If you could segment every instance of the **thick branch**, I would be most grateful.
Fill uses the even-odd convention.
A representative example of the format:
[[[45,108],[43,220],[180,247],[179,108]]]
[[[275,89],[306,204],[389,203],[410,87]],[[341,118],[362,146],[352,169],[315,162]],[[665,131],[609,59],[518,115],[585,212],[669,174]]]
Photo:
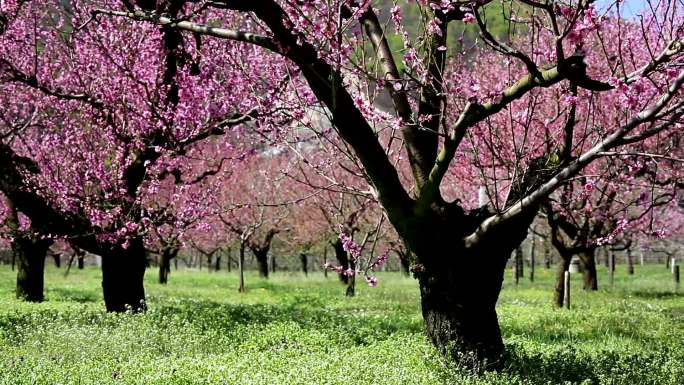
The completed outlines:
[[[653,119],[660,111],[664,109],[681,88],[684,83],[684,71],[682,71],[667,91],[651,108],[645,109],[627,123],[583,154],[577,159],[559,172],[551,179],[540,187],[500,214],[489,218],[482,223],[475,232],[464,239],[467,246],[472,246],[479,242],[484,234],[521,214],[527,207],[537,204],[570,178],[576,175],[587,165],[600,156],[600,154],[620,145],[622,138],[640,125]],[[660,125],[661,130],[670,127],[675,121]]]

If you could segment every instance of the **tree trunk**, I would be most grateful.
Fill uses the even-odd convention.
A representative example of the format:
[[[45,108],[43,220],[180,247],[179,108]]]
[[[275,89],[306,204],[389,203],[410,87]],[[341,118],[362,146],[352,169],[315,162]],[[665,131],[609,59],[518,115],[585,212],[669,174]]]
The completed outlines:
[[[84,269],[84,252],[80,252],[77,257],[78,269],[80,270]]]
[[[276,259],[275,255],[272,255],[270,259],[271,261],[270,265],[271,267],[271,273],[275,273],[277,268]]]
[[[516,271],[518,278],[523,278],[524,276],[524,265],[523,248],[522,244],[517,247],[515,251]]]
[[[259,251],[255,251],[254,253],[257,263],[259,273],[260,277],[264,278],[268,278],[269,274],[268,258],[268,254]]]
[[[514,252],[513,265],[513,276],[515,285],[517,286],[521,277],[523,277],[523,261],[522,244],[516,248]]]
[[[627,265],[628,269],[628,273],[629,275],[633,275],[634,273],[634,267],[633,256],[631,250],[631,248],[627,248],[626,253]]]
[[[61,253],[54,253],[52,255],[55,265],[56,268],[61,268]]]
[[[302,269],[303,272],[305,276],[308,276],[308,257],[306,253],[300,253],[300,258]]]
[[[536,245],[536,236],[533,234],[532,236],[530,252],[530,256],[529,263],[530,271],[529,276],[530,282],[534,282],[535,261]]]
[[[342,241],[338,238],[333,244],[335,255],[339,265],[346,271],[349,267],[349,260],[347,252],[344,250]],[[340,281],[346,285],[348,285],[349,277],[344,274],[338,274]]]
[[[594,291],[598,290],[597,275],[596,265],[595,260],[595,250],[587,250],[587,251],[579,253],[579,257],[583,267],[583,289],[589,291]]]
[[[46,254],[53,241],[49,241],[20,236],[16,236],[12,243],[12,251],[16,257],[17,267],[16,297],[29,302],[42,302],[44,299],[44,271]]]
[[[399,257],[401,267],[402,271],[405,276],[409,276],[410,272],[410,261],[411,259],[410,254],[410,250],[405,250],[407,251],[400,251],[397,253]]]
[[[609,268],[609,278],[610,284],[612,287],[614,283],[615,263],[615,255],[611,250],[609,257],[608,270]]]
[[[159,265],[159,284],[166,284],[168,281],[168,276],[171,270],[171,260],[177,261],[177,256],[180,249],[176,246],[168,246],[163,249],[161,256],[160,255],[161,259]]]
[[[170,272],[170,259],[167,259],[167,257],[164,252],[163,254],[162,252],[161,259],[159,265],[159,283],[162,284],[167,284],[168,280],[168,276]]]
[[[217,255],[216,253],[215,264],[215,268],[214,268],[216,272],[220,271],[221,267],[221,251],[218,251]]]
[[[327,263],[327,245],[324,245],[323,254],[323,258],[324,262],[323,267],[324,265],[323,272],[324,272],[324,276],[327,280],[328,274]]]
[[[565,272],[569,270],[570,263],[573,255],[562,255],[557,265],[556,281],[554,293],[554,303],[556,307],[562,308],[564,304],[564,298],[565,294],[564,289]]]
[[[498,263],[495,259],[471,257],[459,258],[456,266],[441,264],[423,272],[418,273],[421,295],[422,312],[428,336],[439,351],[477,371],[499,369],[503,362],[504,347],[495,307],[502,285],[506,264],[506,258],[499,258]]]
[[[550,269],[551,265],[551,258],[549,245],[547,240],[544,240],[543,244],[544,256],[544,265],[547,270]]]
[[[355,291],[356,275],[355,273],[350,276],[348,276],[347,285],[346,292],[345,290],[345,295],[348,297],[354,297],[355,295]],[[353,259],[349,259],[349,268],[353,270],[355,270],[356,267]]]
[[[245,250],[245,244],[241,243],[239,252],[238,265],[239,284],[238,291],[243,294],[246,290],[245,291],[244,276],[244,272]]]
[[[144,278],[146,263],[146,255],[142,238],[134,238],[126,249],[117,246],[102,256],[102,283],[105,305],[108,312],[123,312],[129,310],[135,312],[142,312],[146,310],[144,283]]]

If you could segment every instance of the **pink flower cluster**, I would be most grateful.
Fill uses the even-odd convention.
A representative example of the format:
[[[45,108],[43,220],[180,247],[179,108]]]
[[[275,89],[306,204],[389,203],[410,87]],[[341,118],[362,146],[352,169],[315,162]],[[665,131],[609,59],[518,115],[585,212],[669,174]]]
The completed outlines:
[[[601,237],[596,240],[596,245],[601,246],[612,243],[616,237],[622,233],[627,229],[629,222],[628,220],[623,218],[623,219],[618,220],[617,224],[614,230],[608,235],[604,237]]]
[[[354,242],[351,236],[343,232],[338,236],[342,242],[344,250],[348,252],[354,259],[358,259],[361,255],[362,250],[361,246]]]

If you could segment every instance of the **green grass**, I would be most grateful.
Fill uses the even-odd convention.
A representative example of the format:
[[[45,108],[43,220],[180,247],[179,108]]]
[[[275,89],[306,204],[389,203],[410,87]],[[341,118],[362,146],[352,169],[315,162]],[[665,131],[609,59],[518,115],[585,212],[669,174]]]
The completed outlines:
[[[46,303],[30,305],[13,299],[14,275],[4,265],[0,269],[0,384],[463,384],[684,384],[684,296],[674,294],[671,279],[664,266],[637,267],[636,275],[629,277],[619,265],[614,287],[594,293],[582,293],[580,276],[573,277],[572,310],[558,310],[551,307],[553,271],[538,269],[535,283],[524,281],[516,288],[507,281],[498,307],[509,356],[507,369],[502,373],[476,377],[457,369],[448,369],[423,336],[417,285],[414,280],[390,273],[382,274],[379,288],[360,287],[357,298],[345,298],[335,278],[315,275],[305,279],[298,274],[277,273],[267,281],[247,275],[248,293],[238,294],[235,274],[173,271],[168,286],[157,285],[153,269],[147,273],[148,314],[105,314],[97,269],[75,270],[65,279],[60,271],[49,267],[46,277]],[[599,283],[606,287],[605,271],[600,272]]]

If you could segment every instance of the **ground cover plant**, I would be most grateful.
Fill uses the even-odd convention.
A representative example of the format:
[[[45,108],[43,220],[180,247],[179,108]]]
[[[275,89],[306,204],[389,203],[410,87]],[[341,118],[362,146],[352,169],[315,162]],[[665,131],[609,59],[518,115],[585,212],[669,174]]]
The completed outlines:
[[[267,280],[258,279],[256,271],[245,273],[251,283],[246,293],[237,293],[237,273],[175,270],[169,284],[159,285],[152,270],[145,276],[150,310],[143,314],[111,314],[102,309],[101,272],[96,268],[73,270],[68,276],[51,266],[46,269],[46,301],[37,305],[14,299],[14,273],[5,265],[0,270],[0,384],[415,384],[680,384],[684,382],[684,296],[674,293],[670,273],[663,265],[637,266],[637,274],[629,275],[619,265],[612,288],[606,283],[597,293],[580,291],[581,275],[573,275],[572,309],[557,309],[552,306],[553,269],[536,269],[534,283],[522,279],[517,286],[507,279],[497,308],[508,353],[506,369],[476,377],[468,371],[447,366],[424,335],[418,299],[420,294],[417,282],[398,273],[379,273],[383,284],[375,288],[358,287],[356,297],[346,297],[336,277],[325,278],[322,273],[276,273]],[[607,282],[607,270],[599,265],[598,279]]]

